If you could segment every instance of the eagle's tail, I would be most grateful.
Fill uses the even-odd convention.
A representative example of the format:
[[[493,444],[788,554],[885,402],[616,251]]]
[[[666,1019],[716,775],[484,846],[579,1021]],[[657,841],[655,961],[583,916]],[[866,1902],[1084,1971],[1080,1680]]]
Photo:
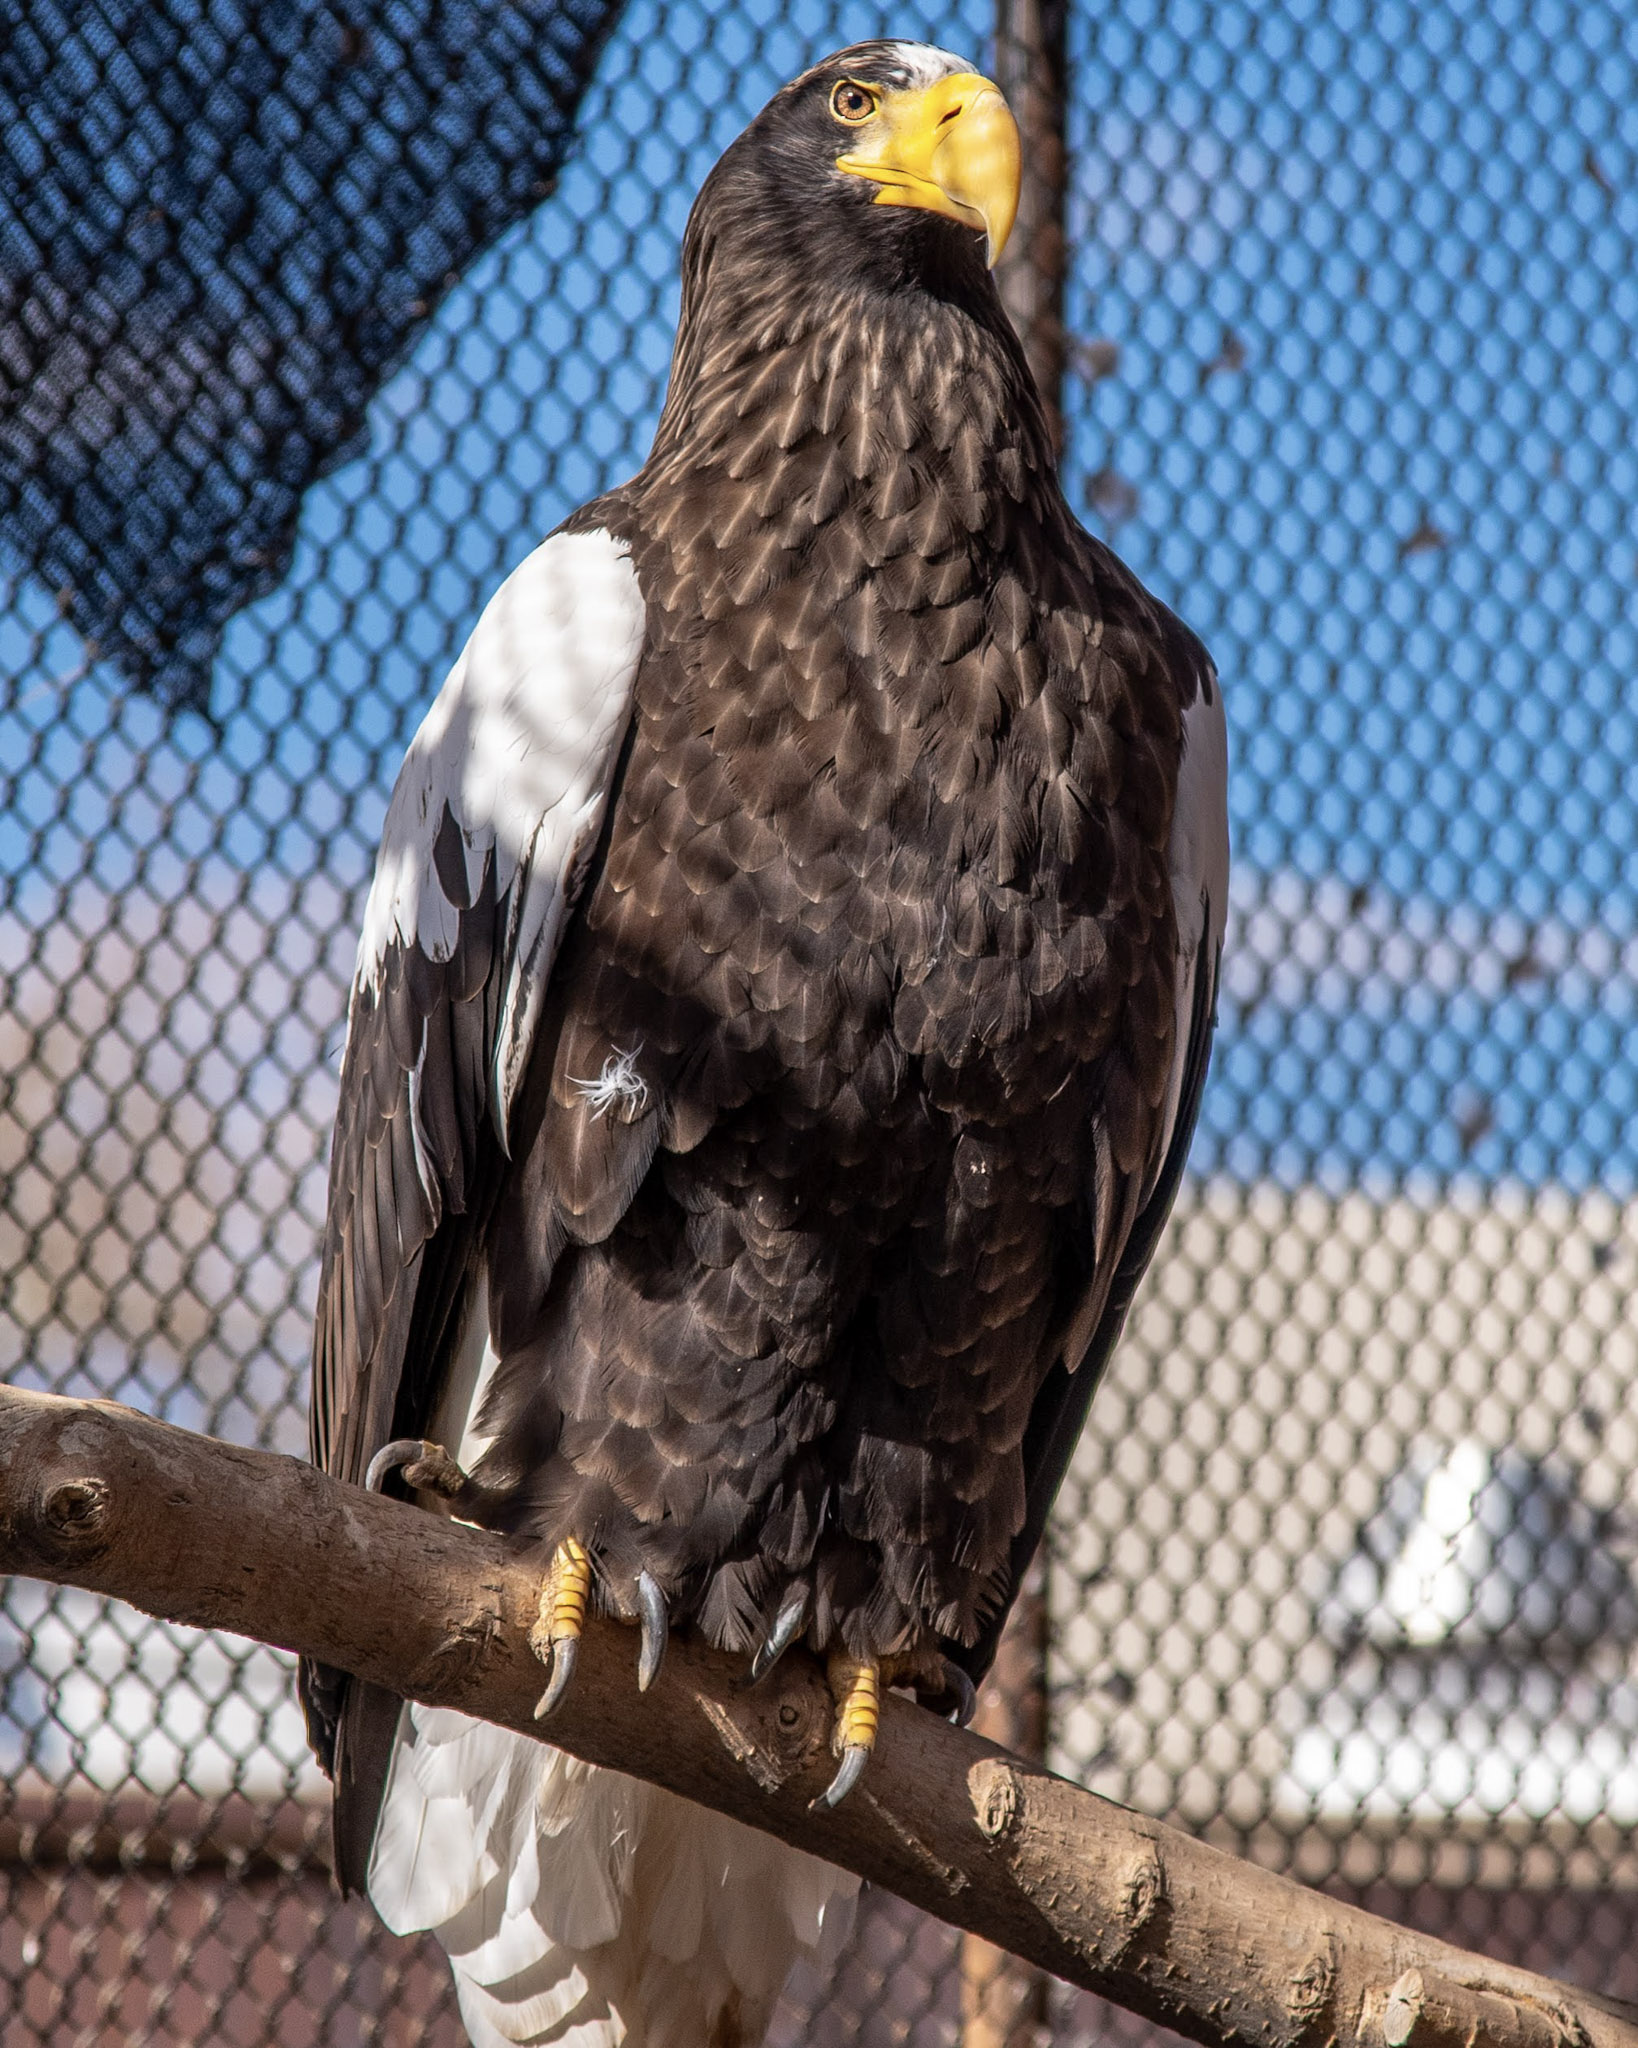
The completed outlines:
[[[402,1713],[370,1862],[368,1893],[385,1923],[397,1933],[433,1930],[451,1957],[462,2015],[475,2048],[549,2042],[561,2048],[753,2048],[761,2042],[788,1971],[801,1957],[828,1968],[851,1930],[857,1879],[753,1830],[642,1783],[454,1712],[406,1705]]]

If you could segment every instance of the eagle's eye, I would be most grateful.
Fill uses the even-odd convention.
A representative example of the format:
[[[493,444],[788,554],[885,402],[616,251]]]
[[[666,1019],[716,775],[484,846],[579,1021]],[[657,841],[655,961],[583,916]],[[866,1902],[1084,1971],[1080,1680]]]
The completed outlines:
[[[876,110],[879,97],[869,89],[852,80],[843,80],[834,87],[830,100],[831,111],[838,120],[850,124],[857,124],[870,118]]]

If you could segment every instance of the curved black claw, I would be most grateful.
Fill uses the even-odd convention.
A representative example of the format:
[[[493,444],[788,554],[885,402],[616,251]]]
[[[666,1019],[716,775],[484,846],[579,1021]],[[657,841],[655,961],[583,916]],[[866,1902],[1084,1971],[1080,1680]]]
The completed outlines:
[[[640,1639],[637,1681],[639,1693],[646,1693],[658,1675],[664,1658],[668,1639],[668,1613],[664,1597],[657,1583],[644,1568],[637,1574],[636,1589],[640,1612]]]
[[[862,1775],[871,1753],[869,1748],[855,1744],[844,1749],[840,1765],[829,1787],[813,1804],[833,1809],[841,1803],[855,1787]]]
[[[753,1685],[767,1675],[805,1626],[808,1610],[808,1593],[806,1587],[799,1587],[789,1596],[777,1615],[772,1627],[753,1657],[748,1682]]]
[[[957,1704],[947,1717],[954,1725],[965,1728],[971,1723],[977,1708],[977,1691],[972,1679],[965,1669],[946,1657],[944,1664],[947,1694],[954,1694]]]
[[[533,1717],[537,1722],[547,1720],[560,1705],[573,1678],[578,1658],[580,1638],[570,1635],[553,1641],[550,1678],[546,1689],[533,1710]]]
[[[441,1447],[418,1437],[392,1440],[376,1452],[367,1469],[364,1483],[368,1490],[380,1492],[387,1478],[395,1471],[420,1461],[441,1452]]]

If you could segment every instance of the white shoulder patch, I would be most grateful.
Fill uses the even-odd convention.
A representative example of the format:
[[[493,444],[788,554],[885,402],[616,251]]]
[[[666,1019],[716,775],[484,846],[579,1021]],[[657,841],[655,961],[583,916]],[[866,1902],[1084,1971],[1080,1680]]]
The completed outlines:
[[[389,944],[416,943],[432,960],[448,959],[458,938],[459,910],[440,885],[432,851],[447,808],[461,834],[468,899],[475,895],[487,860],[494,858],[496,896],[511,895],[504,943],[508,970],[493,1059],[494,1104],[502,1127],[521,1072],[578,867],[596,842],[644,639],[645,608],[628,550],[605,531],[551,537],[516,569],[491,600],[411,744],[390,802],[359,946],[358,983],[377,987]]]

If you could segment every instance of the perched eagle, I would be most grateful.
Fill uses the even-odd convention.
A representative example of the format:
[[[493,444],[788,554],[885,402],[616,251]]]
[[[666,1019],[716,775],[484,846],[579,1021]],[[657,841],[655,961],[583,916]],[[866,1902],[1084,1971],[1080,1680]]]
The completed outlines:
[[[548,1707],[564,1689],[587,1605],[638,1624],[637,1683],[680,1623],[762,1667],[798,1639],[826,1660],[838,1701],[836,1799],[866,1763],[881,1683],[951,1706],[982,1673],[1177,1185],[1207,1066],[1226,893],[1225,735],[1220,692],[1203,648],[1068,511],[1038,396],[989,272],[1018,202],[1018,132],[997,88],[946,52],[882,41],[838,53],[781,91],[710,173],[688,224],[673,376],[651,454],[638,475],[580,510],[516,569],[486,609],[412,745],[389,808],[350,1000],[315,1342],[311,1441],[319,1463],[539,1545]],[[316,1747],[335,1777],[337,1872],[399,1930],[433,1928],[450,1953],[473,2042],[740,2048],[759,2041],[792,1960],[833,1956],[850,1920],[854,1880],[732,1822],[523,1738],[308,1667],[303,1688]]]

